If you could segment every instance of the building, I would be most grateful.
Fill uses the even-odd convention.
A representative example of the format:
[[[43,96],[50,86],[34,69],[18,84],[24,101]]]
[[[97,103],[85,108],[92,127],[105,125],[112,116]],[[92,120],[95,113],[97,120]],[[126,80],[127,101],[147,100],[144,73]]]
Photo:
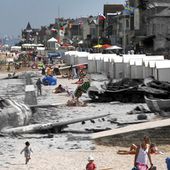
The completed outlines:
[[[105,24],[104,27],[105,36],[109,38],[110,39],[112,44],[122,45],[122,37],[120,37],[119,32],[121,28],[122,30],[123,26],[121,22],[120,24],[120,15],[123,10],[124,10],[124,6],[121,4],[106,4],[105,6],[104,4],[104,8],[103,12],[105,17],[106,15],[106,19],[104,23]]]
[[[153,53],[159,53],[159,51],[169,51],[169,22],[170,15],[169,11],[170,5],[170,1],[168,0],[139,0],[141,1],[135,0],[129,0],[129,5],[134,7],[134,35],[132,39],[133,45],[136,52]]]
[[[22,39],[24,43],[35,43],[35,44],[39,43],[38,37],[40,29],[36,29],[32,28],[29,22],[28,23],[25,29],[23,30],[22,31]]]

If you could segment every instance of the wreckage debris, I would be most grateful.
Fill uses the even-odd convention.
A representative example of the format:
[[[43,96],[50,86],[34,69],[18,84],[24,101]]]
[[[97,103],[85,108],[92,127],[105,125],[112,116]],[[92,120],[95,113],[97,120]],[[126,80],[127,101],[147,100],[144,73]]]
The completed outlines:
[[[99,89],[95,86],[91,86],[88,90],[88,94],[92,101],[105,102],[110,102],[117,101],[125,103],[129,102],[130,103],[144,103],[145,101],[144,96],[150,96],[158,98],[170,98],[170,83],[156,80],[150,77],[143,80],[144,79],[132,79],[126,78],[119,80],[118,79],[115,83],[112,79],[108,83],[104,83]]]
[[[132,110],[128,112],[126,113],[130,115],[133,114],[140,114],[147,113],[151,113],[149,110],[145,109],[143,105],[138,105],[140,106],[137,106]]]
[[[123,125],[136,124],[141,123],[148,122],[148,120],[135,120],[133,121],[116,121],[115,124],[116,122],[118,126],[123,126],[121,125],[125,126]]]
[[[141,114],[137,116],[137,119],[140,120],[146,120],[147,119],[147,115],[145,114]]]
[[[85,123],[85,121],[81,121],[83,122],[80,124],[84,125]]]
[[[95,123],[95,121],[94,120],[90,120],[91,123]]]
[[[141,79],[131,79],[126,78],[113,82],[111,79],[107,84],[103,84],[100,89],[94,86],[89,88],[88,90],[88,94],[90,98],[94,101],[104,102],[108,102],[117,101],[126,103],[129,102],[137,103],[140,102],[140,103],[144,102],[144,94],[143,90],[140,90],[139,87],[143,84],[143,80]]]

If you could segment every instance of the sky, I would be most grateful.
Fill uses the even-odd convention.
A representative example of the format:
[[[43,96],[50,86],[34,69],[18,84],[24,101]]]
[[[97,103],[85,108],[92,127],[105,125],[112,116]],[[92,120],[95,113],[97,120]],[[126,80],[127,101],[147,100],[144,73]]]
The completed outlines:
[[[59,17],[70,18],[76,18],[84,16],[88,16],[92,15],[94,16],[99,14],[97,13],[103,13],[103,5],[106,4],[124,4],[125,0],[0,0],[0,36],[7,36],[5,35],[16,36],[14,37],[21,35],[21,30],[26,28],[25,27],[29,21],[33,29],[34,28],[39,28],[42,26],[49,25],[50,23],[54,23],[55,18]]]

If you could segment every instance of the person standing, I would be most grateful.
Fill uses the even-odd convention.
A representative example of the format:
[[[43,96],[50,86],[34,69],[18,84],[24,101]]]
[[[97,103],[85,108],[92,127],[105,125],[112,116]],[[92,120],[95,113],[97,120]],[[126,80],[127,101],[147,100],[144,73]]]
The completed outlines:
[[[40,78],[39,77],[36,83],[37,89],[37,97],[39,94],[42,95],[42,83]]]
[[[25,159],[25,164],[27,164],[31,158],[30,156],[32,151],[33,154],[32,148],[31,150],[30,145],[30,144],[27,140],[27,142],[25,142],[25,146],[20,153],[21,155],[24,151]]]
[[[46,74],[45,70],[45,66],[43,66],[42,69],[42,75],[45,75]]]
[[[91,156],[88,157],[88,162],[86,166],[86,170],[96,170],[96,164],[94,162],[94,158]]]
[[[136,152],[134,162],[134,166],[139,170],[148,170],[148,160],[149,158],[150,165],[152,169],[153,165],[150,154],[150,142],[151,144],[149,137],[145,136],[144,137],[141,144],[138,146]]]

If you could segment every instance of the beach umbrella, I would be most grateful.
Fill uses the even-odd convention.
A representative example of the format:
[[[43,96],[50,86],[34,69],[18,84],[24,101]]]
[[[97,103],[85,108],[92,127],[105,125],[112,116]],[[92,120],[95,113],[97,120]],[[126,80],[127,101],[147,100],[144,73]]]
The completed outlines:
[[[98,45],[93,46],[93,48],[102,48],[102,45],[100,44],[96,44]]]
[[[123,48],[115,45],[113,46],[109,46],[111,47],[106,48],[106,50],[112,50],[121,49]]]
[[[83,44],[83,40],[82,40],[77,43],[79,44]]]
[[[106,44],[102,45],[102,48],[106,49],[107,48],[111,47],[111,45],[109,44]]]

